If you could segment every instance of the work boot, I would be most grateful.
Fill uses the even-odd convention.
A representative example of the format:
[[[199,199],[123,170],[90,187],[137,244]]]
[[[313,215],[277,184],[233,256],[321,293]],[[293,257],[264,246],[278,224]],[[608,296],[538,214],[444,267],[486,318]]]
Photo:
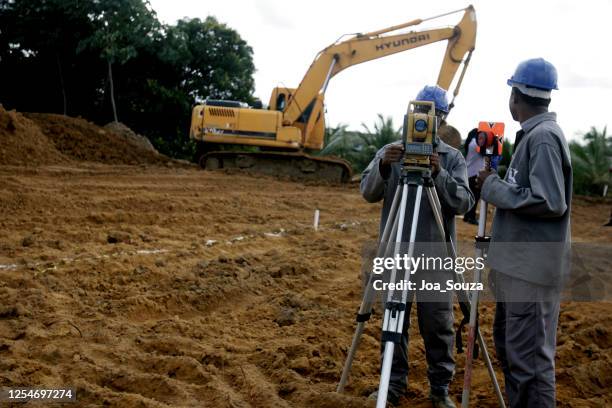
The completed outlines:
[[[456,405],[454,403],[448,395],[440,395],[430,394],[430,399],[432,403],[433,408],[456,408]]]
[[[387,396],[387,405],[396,406],[399,404],[400,396],[390,390],[389,389]],[[369,395],[368,399],[376,401],[378,398],[378,391],[375,391]]]

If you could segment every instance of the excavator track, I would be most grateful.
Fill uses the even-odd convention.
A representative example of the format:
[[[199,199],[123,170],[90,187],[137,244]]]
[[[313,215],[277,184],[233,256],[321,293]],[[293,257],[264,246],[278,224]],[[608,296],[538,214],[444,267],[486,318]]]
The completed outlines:
[[[345,183],[350,181],[352,173],[350,164],[343,159],[326,157],[318,157],[299,152],[264,151],[258,152],[223,151],[212,151],[205,154],[200,157],[199,163],[202,168],[210,170],[225,169],[240,169],[273,176],[287,176],[292,179],[303,181],[320,181],[332,183]]]

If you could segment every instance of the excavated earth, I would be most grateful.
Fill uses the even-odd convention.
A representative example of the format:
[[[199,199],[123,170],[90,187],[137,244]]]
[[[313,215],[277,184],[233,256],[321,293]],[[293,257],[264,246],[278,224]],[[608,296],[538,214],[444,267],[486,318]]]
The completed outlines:
[[[269,178],[167,165],[167,158],[130,151],[122,138],[104,141],[101,154],[87,141],[74,142],[73,138],[106,136],[97,127],[82,120],[2,111],[0,119],[0,386],[76,387],[79,407],[373,407],[365,397],[378,387],[380,318],[376,315],[366,329],[345,394],[334,393],[354,328],[354,316],[361,297],[361,254],[364,244],[376,239],[380,206],[364,202],[355,185],[335,186],[309,185]],[[612,303],[601,302],[567,302],[562,305],[558,335],[557,372],[557,398],[559,407],[600,407],[612,405]],[[608,220],[611,201],[576,198],[573,210],[573,236],[579,242],[611,243],[612,229],[600,226]],[[424,350],[413,312],[411,334],[409,392],[401,407],[429,407]],[[484,364],[479,359],[474,367],[473,407],[495,407],[495,399]],[[494,306],[488,302],[481,307],[481,327],[492,353],[491,326]],[[457,373],[451,388],[452,397],[459,402],[463,378],[463,355],[457,355]],[[459,240],[470,241],[476,229],[458,220]],[[610,272],[609,253],[591,261]],[[321,210],[321,228],[314,232],[312,224],[314,208]],[[126,149],[113,152],[113,142]]]

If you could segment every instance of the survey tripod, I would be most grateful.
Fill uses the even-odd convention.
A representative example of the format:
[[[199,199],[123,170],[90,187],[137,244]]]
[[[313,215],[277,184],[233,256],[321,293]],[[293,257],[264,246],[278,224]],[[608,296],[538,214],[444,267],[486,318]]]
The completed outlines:
[[[390,212],[378,245],[376,256],[383,257],[392,252],[394,258],[400,252],[407,209],[412,206],[413,212],[408,245],[408,258],[412,257],[414,250],[420,211],[420,205],[424,189],[441,236],[446,238],[448,256],[456,259],[456,250],[451,237],[445,232],[440,201],[434,186],[430,166],[410,166],[402,165],[401,173],[391,206]],[[384,307],[382,338],[384,342],[383,359],[376,408],[384,408],[386,404],[392,363],[395,345],[401,340],[404,320],[410,317],[405,315],[409,290],[388,290]],[[365,322],[369,320],[376,295],[373,284],[376,276],[371,272],[356,320],[357,326],[336,392],[342,392],[347,381],[355,354],[365,327]],[[504,406],[503,398],[483,337],[477,328],[475,332],[479,344],[500,405]],[[462,290],[456,292],[460,303],[468,307],[461,307],[464,314],[469,312],[470,300],[467,291]],[[389,282],[395,282],[398,272],[396,264],[391,271]],[[412,273],[409,269],[403,269],[403,281],[409,281]],[[455,280],[464,284],[463,274],[455,274]],[[409,204],[408,197],[414,197],[414,201]]]
[[[464,371],[464,382],[462,394],[462,408],[468,408],[469,402],[472,374],[472,369],[475,347],[475,334],[478,329],[478,308],[479,294],[477,289],[471,292],[470,301],[470,308],[466,357],[466,361]],[[479,203],[479,214],[478,231],[475,240],[476,258],[486,259],[486,251],[491,238],[486,235],[487,204],[482,198]],[[482,282],[482,271],[476,267],[474,270],[474,281],[479,283]],[[486,166],[490,169],[490,158],[486,158]]]
[[[477,131],[476,146],[476,150],[480,155],[484,157],[485,170],[497,169],[497,164],[492,159],[498,158],[502,155],[503,139],[505,124],[501,122],[480,122]],[[478,308],[479,294],[477,290],[474,290],[471,295],[471,300],[468,329],[468,334],[466,360],[464,371],[464,382],[462,394],[462,408],[469,408],[469,402],[473,367],[475,336],[478,326]],[[485,200],[481,199],[479,203],[479,217],[477,234],[475,240],[476,257],[486,260],[488,247],[490,242],[490,237],[486,235],[486,230],[488,206]],[[476,267],[474,270],[474,282],[482,282],[482,271]],[[500,403],[503,407],[503,398]]]

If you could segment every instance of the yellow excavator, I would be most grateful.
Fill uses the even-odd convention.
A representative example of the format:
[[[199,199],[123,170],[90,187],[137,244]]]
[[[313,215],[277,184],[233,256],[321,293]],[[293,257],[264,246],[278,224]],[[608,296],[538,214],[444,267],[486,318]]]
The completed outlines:
[[[304,180],[310,179],[343,182],[350,179],[351,171],[349,163],[339,158],[312,156],[305,151],[318,151],[324,147],[324,94],[330,80],[333,76],[350,66],[441,41],[449,40],[437,81],[438,85],[448,90],[461,64],[463,68],[455,88],[453,102],[458,92],[475,46],[477,22],[474,8],[470,4],[467,8],[424,19],[417,19],[398,25],[363,34],[356,34],[345,40],[336,42],[319,52],[297,88],[277,87],[273,89],[268,107],[250,106],[243,102],[207,99],[203,104],[196,105],[192,111],[190,138],[199,142],[199,164],[206,169],[233,168],[248,169],[272,175],[286,175]],[[462,18],[457,26],[406,32],[401,30],[437,18],[464,11]],[[251,146],[242,150],[211,150],[212,144]]]

